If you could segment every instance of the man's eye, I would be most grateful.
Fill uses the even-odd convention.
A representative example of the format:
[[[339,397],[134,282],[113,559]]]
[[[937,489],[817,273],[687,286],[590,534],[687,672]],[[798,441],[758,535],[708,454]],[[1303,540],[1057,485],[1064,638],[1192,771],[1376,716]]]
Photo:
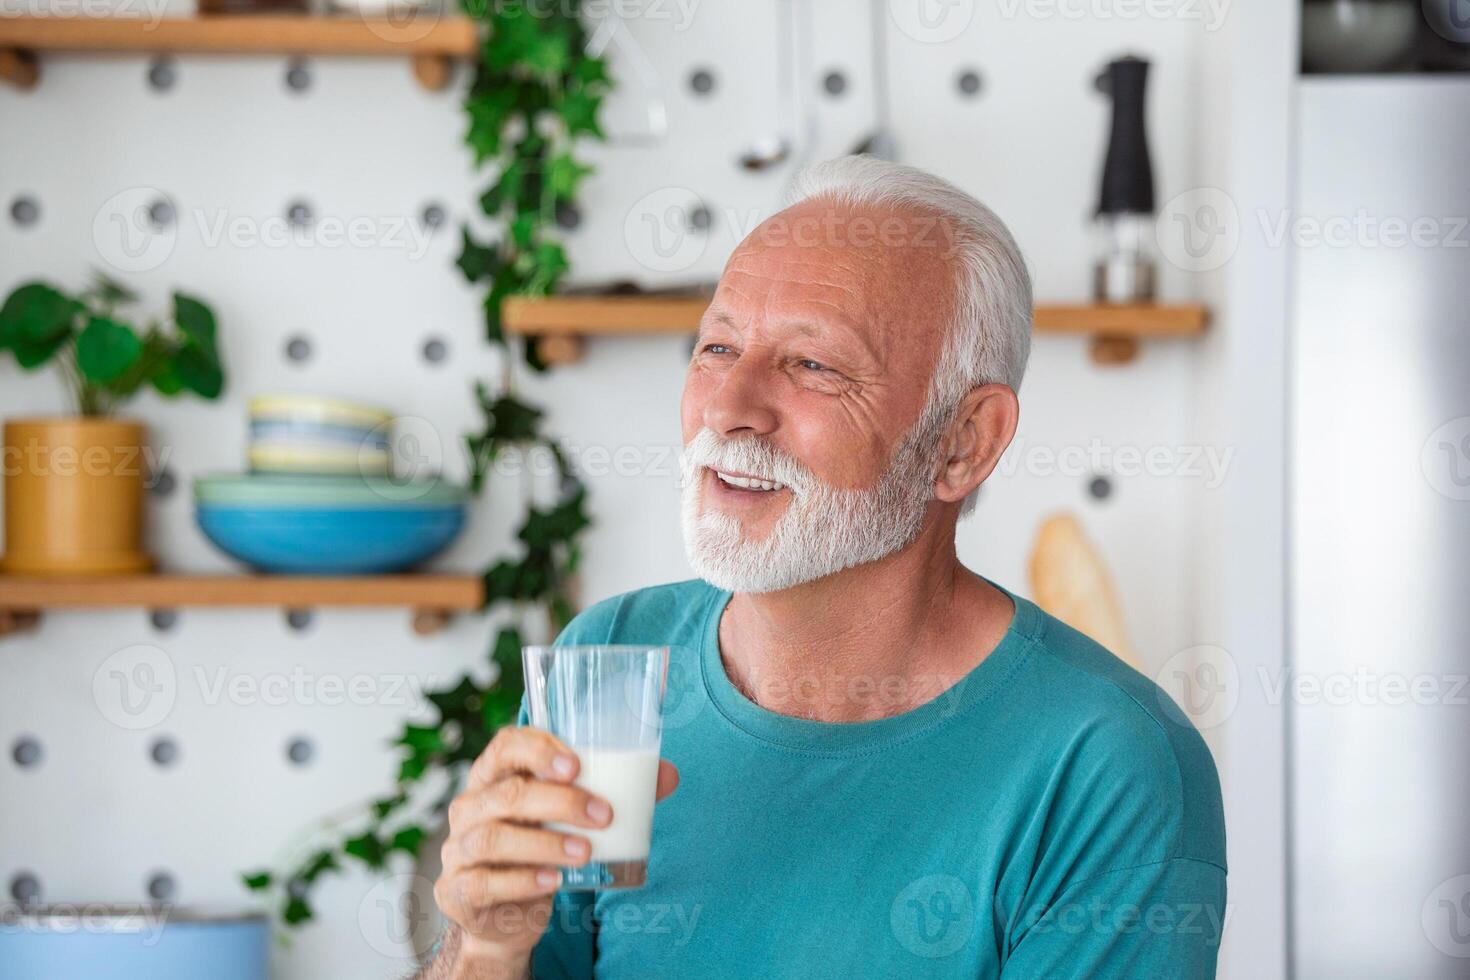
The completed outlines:
[[[819,371],[824,370],[824,366],[820,363],[812,359],[803,359],[797,362],[802,367],[814,371]]]
[[[726,345],[713,343],[704,345],[702,352],[709,353],[721,354],[730,352],[731,348]]]

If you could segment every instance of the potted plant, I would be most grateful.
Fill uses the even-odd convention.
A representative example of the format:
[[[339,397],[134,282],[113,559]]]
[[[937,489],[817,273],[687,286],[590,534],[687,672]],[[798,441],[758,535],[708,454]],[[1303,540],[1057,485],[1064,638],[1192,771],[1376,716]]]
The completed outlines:
[[[142,548],[145,428],[140,421],[112,418],[112,413],[147,385],[169,397],[187,390],[208,399],[217,398],[224,386],[213,311],[200,300],[175,292],[171,316],[139,330],[118,315],[117,309],[138,299],[132,292],[99,274],[91,287],[74,296],[43,282],[28,282],[13,290],[0,309],[0,352],[8,350],[21,368],[30,371],[55,362],[70,390],[76,415],[6,420],[3,436],[3,462],[6,552],[0,560],[0,571],[27,574],[125,573],[146,569],[152,563]]]

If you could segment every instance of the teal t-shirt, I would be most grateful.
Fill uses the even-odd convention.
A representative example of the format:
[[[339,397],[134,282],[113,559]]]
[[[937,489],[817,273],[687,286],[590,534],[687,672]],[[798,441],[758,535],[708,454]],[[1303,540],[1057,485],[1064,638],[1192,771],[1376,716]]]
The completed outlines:
[[[574,619],[557,642],[664,644],[671,646],[662,752],[681,772],[679,789],[656,808],[647,884],[640,889],[557,894],[550,926],[533,954],[534,978],[817,980],[821,978],[1196,978],[1213,976],[1226,908],[1225,838],[1218,778],[1208,748],[1165,693],[1094,642],[1015,595],[1015,618],[1000,645],[959,684],[919,708],[871,722],[826,723],[771,713],[750,701],[727,679],[718,650],[718,623],[729,593],[692,581],[631,592],[597,604]]]

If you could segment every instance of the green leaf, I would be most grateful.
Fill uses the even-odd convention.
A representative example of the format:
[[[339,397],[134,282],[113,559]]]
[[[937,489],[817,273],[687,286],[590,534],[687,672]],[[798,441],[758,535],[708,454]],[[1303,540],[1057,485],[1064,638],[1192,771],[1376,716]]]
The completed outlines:
[[[423,839],[427,836],[425,830],[418,826],[405,826],[394,835],[389,850],[397,850],[402,851],[417,858]]]
[[[294,926],[315,918],[311,907],[303,897],[290,896],[285,906],[282,916],[286,924]]]
[[[135,293],[113,280],[104,273],[93,269],[93,283],[88,292],[88,297],[109,308],[119,305],[136,302],[139,297]]]
[[[385,845],[371,830],[357,837],[344,841],[343,849],[345,853],[362,861],[372,868],[379,869],[384,867],[387,851]]]
[[[46,341],[38,342],[23,340],[13,340],[9,344],[19,366],[26,370],[32,370],[46,363],[69,338],[69,333],[63,332]]]
[[[611,85],[611,79],[607,73],[605,60],[601,58],[583,57],[577,61],[572,70],[572,77],[587,88],[602,85]]]
[[[210,362],[218,367],[219,359],[216,341],[217,328],[215,315],[209,307],[200,301],[176,291],[173,296],[176,323],[186,338],[186,343],[196,349]]]
[[[427,761],[414,755],[401,760],[397,781],[401,783],[411,783],[422,777],[427,768]]]
[[[535,295],[548,295],[570,267],[563,245],[552,241],[545,241],[537,244],[533,253],[536,270],[527,288],[528,292]]]
[[[217,360],[205,354],[197,346],[189,345],[179,350],[174,360],[172,367],[183,387],[207,399],[214,399],[222,392],[224,385],[224,376],[223,371]]]
[[[525,165],[519,160],[505,167],[494,184],[481,196],[480,203],[483,212],[488,216],[495,217],[509,204],[519,200],[526,174]]]
[[[174,397],[184,389],[184,382],[172,360],[168,360],[160,364],[153,374],[150,380],[155,389],[167,397]]]
[[[559,75],[568,63],[571,55],[569,33],[563,30],[553,30],[541,34],[530,41],[518,60],[523,65],[533,71],[548,75]]]
[[[568,153],[561,153],[552,158],[546,172],[547,189],[559,200],[569,200],[575,196],[576,190],[582,179],[593,172],[593,167],[580,164]]]
[[[442,752],[445,746],[440,732],[437,727],[405,725],[403,732],[393,744],[406,746],[417,753],[428,754]]]
[[[511,222],[511,236],[517,247],[524,251],[532,248],[535,234],[540,225],[540,215],[534,211],[519,213]]]
[[[517,89],[508,83],[471,96],[465,103],[465,109],[469,119],[466,141],[474,152],[476,166],[499,154],[504,127],[517,108]]]
[[[14,289],[0,308],[0,348],[11,348],[23,368],[30,369],[49,359],[71,335],[73,321],[84,308],[82,304],[45,283],[31,282]]]
[[[314,855],[298,876],[299,880],[309,884],[313,882],[321,875],[328,872],[341,870],[333,853],[328,850],[321,850]]]
[[[119,378],[135,364],[142,350],[142,341],[129,327],[107,318],[94,316],[89,319],[88,324],[76,339],[76,353],[77,365],[84,379],[95,384],[105,385]]]
[[[513,2],[501,2],[498,6],[490,33],[482,45],[482,61],[488,69],[504,71],[525,64],[528,53],[537,44],[540,31],[537,18]]]
[[[246,887],[251,890],[257,891],[269,888],[273,880],[271,873],[267,871],[264,871],[251,874],[242,875],[242,879]]]
[[[394,796],[376,801],[372,807],[375,818],[380,822],[407,802],[408,796],[402,792]]]
[[[585,89],[566,93],[558,108],[558,112],[570,136],[587,135],[602,139],[604,135],[597,122],[597,114],[603,97]]]
[[[481,245],[472,238],[467,227],[463,227],[461,252],[456,264],[468,280],[472,283],[491,276],[500,267],[500,263],[497,244]]]

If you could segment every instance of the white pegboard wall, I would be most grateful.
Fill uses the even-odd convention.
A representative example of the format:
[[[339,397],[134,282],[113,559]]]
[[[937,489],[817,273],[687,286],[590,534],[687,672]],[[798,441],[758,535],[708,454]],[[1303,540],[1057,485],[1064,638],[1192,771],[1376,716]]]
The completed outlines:
[[[155,266],[110,272],[143,292],[142,311],[157,312],[177,287],[214,305],[231,382],[220,402],[142,396],[128,411],[146,420],[176,482],[173,493],[150,500],[150,545],[165,565],[189,570],[230,569],[192,524],[191,481],[199,473],[243,468],[245,399],[267,390],[321,391],[380,402],[430,427],[449,473],[464,475],[459,439],[477,423],[472,380],[499,376],[499,357],[482,341],[481,295],[452,267],[459,235],[490,175],[472,173],[457,92],[424,92],[401,59],[308,59],[305,89],[287,86],[287,58],[176,58],[171,89],[151,89],[146,57],[45,57],[41,84],[28,94],[0,87],[0,290],[37,277],[75,288],[118,253],[94,225],[110,199],[156,188],[174,207],[176,238]],[[182,611],[172,629],[156,629],[145,610],[48,615],[37,634],[0,640],[0,888],[30,872],[48,900],[139,900],[160,870],[174,879],[176,901],[242,904],[237,872],[271,860],[320,816],[385,789],[396,765],[385,742],[414,708],[385,693],[391,678],[451,680],[465,669],[482,669],[493,624],[467,616],[430,639],[411,634],[407,612],[320,612],[299,632],[275,612]],[[1105,60],[1129,50],[1155,59],[1149,117],[1161,201],[1194,184],[1200,94],[1213,83],[1201,55],[1216,38],[1191,19],[1081,21],[1027,15],[1027,4],[977,5],[955,38],[919,40],[888,16],[879,45],[887,64],[893,145],[903,161],[930,168],[980,195],[1012,225],[1030,262],[1041,300],[1073,300],[1087,295],[1091,260],[1089,226],[1108,113],[1091,80]],[[616,76],[638,79],[612,98],[610,121],[647,120],[650,97],[668,113],[668,135],[652,144],[632,127],[586,153],[598,168],[579,203],[582,223],[566,234],[577,283],[633,278],[648,285],[713,280],[740,232],[774,209],[791,167],[752,174],[735,163],[751,145],[783,129],[778,1],[704,0],[689,18],[632,18],[609,52]],[[1173,470],[1111,479],[1105,500],[1091,495],[1096,473],[1038,461],[1100,439],[1109,450],[1190,447],[1194,350],[1186,344],[1148,345],[1132,366],[1094,368],[1080,339],[1038,338],[1024,391],[1019,453],[961,531],[960,554],[981,572],[1024,592],[1026,555],[1038,518],[1059,506],[1077,510],[1114,567],[1137,646],[1153,665],[1194,642],[1195,549],[1187,528],[1206,480]],[[584,361],[523,384],[587,468],[595,520],[582,569],[585,600],[687,575],[678,536],[677,406],[688,342],[678,337],[590,341]],[[873,18],[851,0],[812,0],[802,87],[817,124],[811,159],[843,152],[873,129]],[[373,881],[354,875],[324,889],[317,924],[275,955],[278,978],[402,976],[407,967],[361,927],[358,914]],[[141,731],[119,727],[100,710],[93,680],[110,657],[137,644],[160,649],[174,672],[177,694],[167,718]],[[438,564],[477,570],[506,548],[520,515],[520,477],[499,474],[474,507],[468,532]],[[650,263],[637,238],[640,199],[669,192],[678,203],[703,202],[713,224],[675,263]],[[297,202],[310,206],[317,225],[365,218],[376,233],[368,245],[261,244],[208,234],[222,223],[261,232]],[[367,678],[378,695],[358,705],[293,694],[283,704],[209,695],[219,675],[267,684],[300,671],[318,680]],[[0,364],[0,416],[60,410],[63,390],[51,374],[27,375]],[[1186,273],[1164,266],[1163,295],[1186,299],[1198,291]],[[25,737],[40,749],[39,761],[21,767],[10,752]],[[448,221],[420,238],[424,208],[442,206]],[[160,767],[150,754],[159,737],[174,742],[175,761]],[[311,760],[294,765],[286,752],[297,737],[311,742]],[[23,198],[37,209],[34,222],[17,222],[11,210]],[[428,340],[442,341],[446,357],[434,363],[421,354]],[[287,356],[293,338],[310,348],[304,361]],[[701,70],[713,85],[701,94],[689,82]],[[632,467],[613,465],[618,450],[631,451]]]

